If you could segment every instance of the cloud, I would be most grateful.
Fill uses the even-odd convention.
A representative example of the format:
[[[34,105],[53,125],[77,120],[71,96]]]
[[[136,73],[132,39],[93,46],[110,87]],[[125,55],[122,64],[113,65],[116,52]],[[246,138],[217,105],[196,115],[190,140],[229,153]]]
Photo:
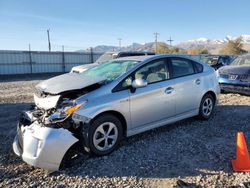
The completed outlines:
[[[70,23],[74,24],[83,25],[87,23],[88,22],[85,22],[74,20],[62,18],[54,17],[50,16],[46,16],[42,15],[29,13],[19,12],[2,11],[1,14],[7,16],[22,18],[29,19],[33,19],[37,20],[51,22],[62,23],[66,24],[64,23]]]

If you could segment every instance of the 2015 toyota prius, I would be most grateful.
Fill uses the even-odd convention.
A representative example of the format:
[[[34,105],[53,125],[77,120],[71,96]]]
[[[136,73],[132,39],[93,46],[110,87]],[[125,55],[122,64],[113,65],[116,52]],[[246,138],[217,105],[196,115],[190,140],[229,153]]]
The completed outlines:
[[[42,82],[36,86],[37,90],[34,95],[35,106],[33,110],[27,111],[22,113],[18,124],[16,136],[13,145],[14,152],[30,165],[51,170],[57,170],[66,152],[76,143],[82,144],[82,148],[87,151],[99,156],[108,154],[116,148],[123,137],[127,137],[133,135],[164,125],[178,121],[188,117],[197,116],[203,119],[209,119],[212,113],[220,91],[216,75],[214,69],[207,65],[181,56],[167,55],[158,55],[156,56],[146,56],[119,58],[97,66],[83,73],[79,74],[70,73],[55,77]]]

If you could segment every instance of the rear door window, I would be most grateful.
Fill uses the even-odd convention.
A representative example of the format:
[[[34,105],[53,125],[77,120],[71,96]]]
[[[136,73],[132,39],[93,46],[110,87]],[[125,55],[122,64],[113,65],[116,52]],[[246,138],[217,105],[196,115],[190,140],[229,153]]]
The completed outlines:
[[[199,63],[195,62],[193,62],[194,68],[195,66],[196,73],[202,73],[203,71],[203,65]]]
[[[194,74],[195,74],[195,72],[193,64],[190,60],[179,58],[171,58],[170,61],[172,69],[172,77],[175,78],[189,75]]]

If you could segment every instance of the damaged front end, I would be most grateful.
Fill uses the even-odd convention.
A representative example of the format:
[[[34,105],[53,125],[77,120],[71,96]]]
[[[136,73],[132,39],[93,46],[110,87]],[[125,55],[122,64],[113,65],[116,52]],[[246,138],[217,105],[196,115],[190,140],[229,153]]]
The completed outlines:
[[[74,99],[65,97],[62,97],[62,95],[48,96],[44,98],[40,98],[35,95],[34,94],[35,107],[33,111],[32,112],[31,111],[33,120],[35,119],[38,123],[46,127],[57,128],[72,129],[70,128],[77,129],[79,125],[77,125],[73,122],[72,118],[72,114],[77,110],[82,107],[87,103],[87,100],[86,100],[79,104],[76,103]]]
[[[17,128],[17,134],[13,143],[13,148],[14,152],[30,165],[53,171],[58,170],[61,162],[65,154],[71,146],[81,140],[82,136],[80,129],[81,123],[73,120],[72,117],[75,111],[87,104],[87,100],[77,104],[75,99],[88,93],[100,87],[100,82],[86,87],[83,89],[79,89],[68,91],[64,91],[57,94],[53,94],[39,90],[34,96],[34,100],[35,104],[31,110],[22,113],[19,120]]]

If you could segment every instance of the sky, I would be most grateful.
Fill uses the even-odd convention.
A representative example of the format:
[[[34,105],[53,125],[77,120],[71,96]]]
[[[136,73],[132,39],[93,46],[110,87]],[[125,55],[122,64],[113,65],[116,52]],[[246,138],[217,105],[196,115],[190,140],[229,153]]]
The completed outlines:
[[[166,43],[171,35],[174,45],[184,41],[203,37],[211,39],[224,39],[227,35],[236,36],[243,34],[250,34],[250,0],[150,0],[72,0],[68,1],[60,0],[0,0],[0,49],[5,50],[27,50],[30,44],[32,50],[48,50],[47,33],[47,29],[50,29],[50,33],[52,50],[61,50],[63,44],[66,50],[76,50],[83,49],[100,45],[113,45],[118,46],[118,38],[122,39],[121,44],[124,46],[132,44],[133,42],[142,43],[155,41],[153,33],[159,33],[158,40]]]

